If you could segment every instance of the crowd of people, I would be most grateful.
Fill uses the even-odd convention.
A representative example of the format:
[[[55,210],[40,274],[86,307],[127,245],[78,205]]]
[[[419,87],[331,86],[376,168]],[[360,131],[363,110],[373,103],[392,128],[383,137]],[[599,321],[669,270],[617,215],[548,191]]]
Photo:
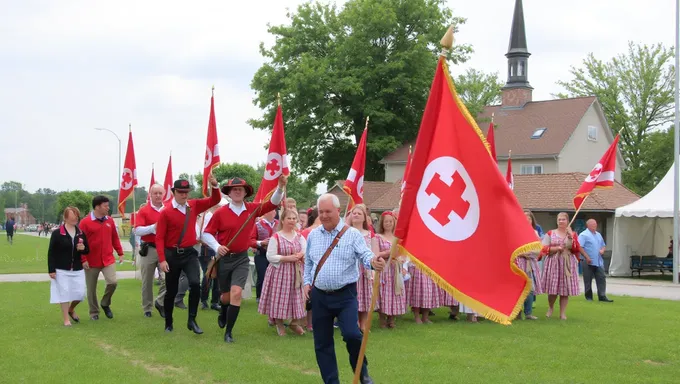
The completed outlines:
[[[189,292],[187,328],[198,335],[204,333],[197,322],[198,308],[218,310],[217,325],[225,329],[224,341],[232,344],[250,268],[249,250],[254,250],[254,263],[257,271],[256,292],[257,309],[280,336],[313,332],[317,359],[324,382],[337,382],[337,365],[333,343],[333,328],[340,328],[354,367],[363,335],[373,310],[378,312],[380,328],[393,329],[410,308],[416,324],[431,323],[432,309],[447,306],[453,321],[462,313],[466,321],[475,322],[481,319],[474,310],[459,302],[411,262],[408,256],[393,251],[399,210],[382,212],[376,221],[366,205],[358,204],[341,216],[342,208],[336,195],[322,194],[315,207],[299,211],[294,199],[284,197],[287,178],[282,176],[270,199],[262,203],[247,202],[254,189],[242,178],[231,178],[220,187],[213,176],[208,180],[212,188],[210,198],[187,199],[192,186],[185,180],[174,181],[171,201],[163,203],[165,191],[162,185],[153,185],[150,190],[150,201],[139,209],[135,225],[141,266],[141,306],[144,317],[152,317],[154,307],[163,319],[165,332],[173,332],[178,293],[183,289]],[[99,320],[100,308],[108,319],[113,318],[112,299],[117,286],[114,251],[122,261],[123,252],[114,221],[109,215],[109,200],[104,196],[95,196],[92,202],[92,211],[82,217],[77,208],[67,207],[63,213],[63,223],[52,232],[48,253],[48,269],[51,279],[51,303],[60,305],[65,327],[80,322],[75,308],[87,295],[90,320]],[[548,294],[547,317],[551,317],[558,298],[560,318],[565,320],[568,298],[579,294],[578,269],[579,255],[584,256],[586,297],[592,300],[592,276],[596,279],[600,301],[611,302],[606,296],[602,259],[604,243],[594,220],[589,220],[587,230],[577,236],[570,228],[568,214],[559,213],[556,228],[543,234],[536,232],[537,241],[542,237],[542,251],[519,256],[516,265],[530,277],[532,288],[518,317],[534,321],[533,308],[536,295]],[[97,281],[101,272],[107,284],[101,299],[97,296]],[[164,280],[154,298],[154,276],[158,268]],[[372,383],[365,360],[362,369],[362,383]],[[374,280],[379,279],[376,306],[371,308]],[[524,215],[534,228],[538,228],[532,213],[527,210]]]

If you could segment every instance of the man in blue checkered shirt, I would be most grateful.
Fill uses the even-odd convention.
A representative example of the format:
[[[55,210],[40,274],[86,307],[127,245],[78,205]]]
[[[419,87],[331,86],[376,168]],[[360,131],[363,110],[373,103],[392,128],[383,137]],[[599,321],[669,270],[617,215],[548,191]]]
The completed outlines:
[[[305,299],[311,296],[312,310],[312,322],[314,330],[315,353],[323,381],[327,384],[340,384],[333,337],[333,321],[337,319],[350,356],[351,367],[355,369],[362,341],[362,334],[358,326],[358,308],[356,283],[359,277],[358,263],[379,271],[385,267],[385,261],[372,253],[359,231],[354,228],[348,228],[320,269],[313,287],[312,282],[317,265],[326,251],[345,224],[340,218],[340,203],[337,196],[330,194],[324,194],[316,201],[321,224],[308,235],[305,259],[304,282]],[[363,361],[360,378],[361,384],[373,384],[372,380],[368,374],[367,359]]]

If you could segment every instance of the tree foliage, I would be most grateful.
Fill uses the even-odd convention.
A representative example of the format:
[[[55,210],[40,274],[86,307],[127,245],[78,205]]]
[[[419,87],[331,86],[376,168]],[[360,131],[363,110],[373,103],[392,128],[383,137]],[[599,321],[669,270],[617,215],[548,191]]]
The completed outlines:
[[[501,103],[501,90],[504,84],[499,80],[498,73],[492,73],[488,74],[478,70],[472,69],[468,69],[464,74],[458,75],[455,79],[455,84],[456,90],[462,100],[473,117],[477,117],[483,111],[485,106],[497,104]]]
[[[64,209],[69,206],[73,206],[79,209],[81,213],[81,218],[90,212],[93,195],[89,193],[77,190],[74,191],[62,192],[57,195],[54,214],[59,218],[56,222],[60,222]]]
[[[256,72],[251,85],[256,94],[255,104],[265,111],[262,118],[248,121],[254,128],[271,130],[276,109],[276,94],[281,92],[287,145],[293,167],[299,172],[308,176],[311,183],[344,179],[349,169],[367,117],[370,121],[368,130],[366,180],[383,180],[384,172],[379,160],[402,144],[416,137],[440,49],[439,42],[449,25],[460,26],[466,19],[454,16],[444,0],[348,0],[342,9],[319,1],[301,4],[295,12],[287,14],[289,21],[286,25],[269,26],[268,32],[277,39],[273,47],[260,46],[261,55],[268,61]],[[465,45],[455,45],[448,58],[456,63],[465,61],[472,49]]]
[[[668,125],[673,120],[674,96],[673,92],[674,84],[673,48],[665,48],[662,44],[648,45],[636,45],[630,42],[627,52],[605,62],[598,59],[591,52],[583,62],[583,67],[571,69],[572,80],[557,82],[566,90],[566,94],[558,94],[559,97],[597,96],[602,105],[609,124],[615,135],[621,128],[621,150],[627,166],[623,173],[623,181],[630,188],[641,195],[654,188],[655,172],[647,168],[652,167],[669,168],[673,161],[660,165],[648,156],[648,145],[656,145],[663,141],[664,135],[651,137],[650,134]]]

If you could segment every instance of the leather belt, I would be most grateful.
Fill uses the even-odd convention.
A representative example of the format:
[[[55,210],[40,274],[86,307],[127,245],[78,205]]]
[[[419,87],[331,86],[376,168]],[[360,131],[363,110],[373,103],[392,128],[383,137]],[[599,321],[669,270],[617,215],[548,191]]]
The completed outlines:
[[[321,292],[327,295],[335,295],[343,292],[347,289],[351,287],[356,286],[356,283],[353,283],[346,285],[338,289],[332,290],[323,290],[316,287],[314,288]]]

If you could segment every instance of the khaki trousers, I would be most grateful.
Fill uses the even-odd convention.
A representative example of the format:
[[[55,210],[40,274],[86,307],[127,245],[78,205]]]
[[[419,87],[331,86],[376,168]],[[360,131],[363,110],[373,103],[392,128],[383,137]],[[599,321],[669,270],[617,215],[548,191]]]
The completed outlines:
[[[144,312],[151,312],[153,309],[154,296],[153,298],[154,274],[159,264],[158,255],[156,248],[150,247],[149,248],[147,256],[143,257],[140,256],[141,271],[142,289],[141,287],[142,295],[142,306]],[[166,291],[165,280],[163,280],[160,285],[158,295],[156,299],[160,306],[163,306]]]
[[[90,316],[99,315],[100,310],[97,295],[97,284],[100,272],[102,273],[106,282],[106,286],[104,294],[101,300],[101,306],[110,306],[112,296],[117,287],[116,269],[115,263],[102,268],[91,268],[85,270],[88,303]]]

